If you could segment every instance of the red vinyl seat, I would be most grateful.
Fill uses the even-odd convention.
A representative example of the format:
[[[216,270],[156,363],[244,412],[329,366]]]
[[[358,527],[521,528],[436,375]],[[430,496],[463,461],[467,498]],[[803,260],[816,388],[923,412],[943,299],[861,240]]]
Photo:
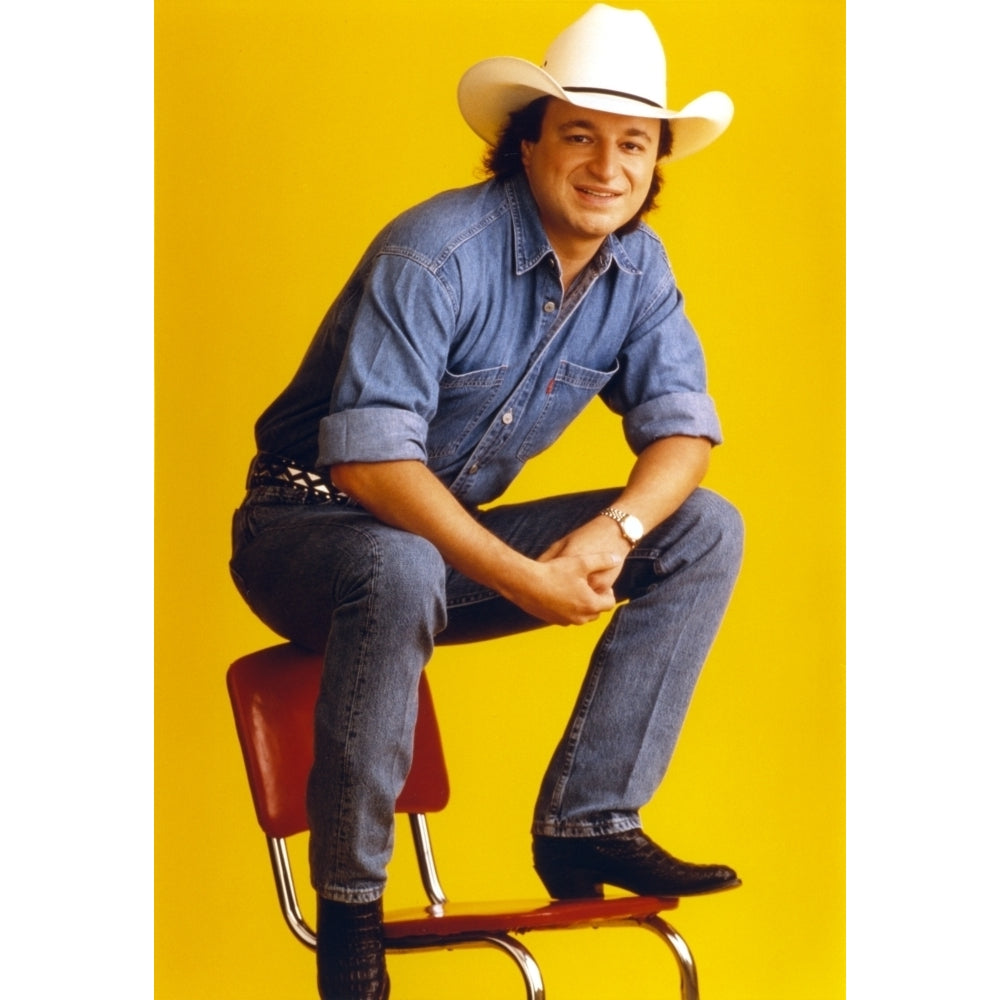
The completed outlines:
[[[390,910],[385,913],[386,946],[389,952],[476,946],[498,948],[516,962],[525,984],[527,1000],[544,1000],[545,992],[540,967],[519,936],[537,930],[630,925],[650,930],[667,944],[679,968],[681,1000],[698,1000],[697,974],[691,952],[680,934],[659,914],[677,908],[677,899],[639,896],[559,901],[545,899],[454,902],[445,897],[431,843],[427,815],[441,811],[448,805],[450,790],[441,736],[426,674],[421,679],[419,712],[411,771],[397,803],[397,813],[408,816],[426,901],[407,909]],[[289,643],[256,651],[233,662],[227,673],[227,684],[258,824],[264,832],[282,913],[293,935],[308,948],[315,948],[315,934],[301,914],[286,839],[308,830],[305,789],[313,755],[313,717],[323,659]]]

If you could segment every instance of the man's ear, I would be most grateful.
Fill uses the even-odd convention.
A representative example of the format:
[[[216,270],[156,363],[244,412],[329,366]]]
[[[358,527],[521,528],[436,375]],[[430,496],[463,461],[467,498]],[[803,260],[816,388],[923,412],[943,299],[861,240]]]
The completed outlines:
[[[534,144],[526,140],[522,140],[520,147],[522,164],[526,172],[529,170],[531,157],[533,152]]]

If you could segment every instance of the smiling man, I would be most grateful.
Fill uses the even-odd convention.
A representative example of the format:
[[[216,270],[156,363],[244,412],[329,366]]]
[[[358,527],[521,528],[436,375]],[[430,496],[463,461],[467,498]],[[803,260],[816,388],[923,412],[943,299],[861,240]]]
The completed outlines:
[[[731,867],[681,862],[644,833],[638,816],[665,776],[696,682],[731,595],[742,553],[742,521],[730,503],[699,486],[720,431],[701,352],[659,238],[642,221],[660,189],[659,165],[703,149],[728,127],[733,105],[725,95],[710,92],[679,111],[667,110],[665,55],[646,15],[597,5],[555,39],[542,66],[508,56],[477,63],[459,82],[459,105],[468,124],[487,142],[490,181],[436,197],[393,220],[372,243],[319,327],[295,376],[257,422],[247,495],[234,520],[232,577],[252,610],[281,636],[326,655],[315,721],[315,761],[309,785],[311,875],[318,897],[318,984],[323,1000],[384,1000],[389,994],[380,909],[392,843],[393,807],[409,767],[419,678],[437,643],[475,641],[552,624],[579,625],[613,612],[589,663],[557,665],[581,693],[540,787],[531,828],[534,867],[553,899],[599,895],[606,884],[653,896],[689,895],[737,886]],[[514,505],[495,504],[527,460],[548,448],[597,394],[621,419],[635,462],[626,484]]]
[[[659,121],[593,111],[583,118],[578,107],[556,98],[543,99],[544,109],[539,135],[536,141],[522,140],[522,163],[543,227],[561,267],[564,288],[568,288],[607,238],[639,214],[648,195],[656,166],[661,126]]]

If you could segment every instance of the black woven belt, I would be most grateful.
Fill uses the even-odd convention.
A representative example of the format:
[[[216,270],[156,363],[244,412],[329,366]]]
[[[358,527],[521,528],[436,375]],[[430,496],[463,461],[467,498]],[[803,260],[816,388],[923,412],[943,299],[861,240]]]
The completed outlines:
[[[280,456],[264,453],[258,453],[252,462],[247,481],[247,489],[258,486],[290,486],[309,495],[314,502],[329,502],[344,504],[351,502],[349,495],[332,488],[330,483],[319,474]]]

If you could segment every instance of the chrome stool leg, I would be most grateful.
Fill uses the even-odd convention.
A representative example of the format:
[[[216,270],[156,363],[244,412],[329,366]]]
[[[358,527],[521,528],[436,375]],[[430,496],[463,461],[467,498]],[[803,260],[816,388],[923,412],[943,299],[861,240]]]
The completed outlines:
[[[483,943],[491,944],[507,953],[517,964],[524,980],[527,991],[527,1000],[545,1000],[545,992],[540,968],[528,949],[518,941],[508,935],[489,935],[482,939]]]
[[[699,995],[696,966],[691,951],[682,937],[672,926],[659,916],[653,915],[640,922],[640,925],[650,929],[667,944],[673,954],[679,968],[681,995],[682,1000],[699,1000]]]

